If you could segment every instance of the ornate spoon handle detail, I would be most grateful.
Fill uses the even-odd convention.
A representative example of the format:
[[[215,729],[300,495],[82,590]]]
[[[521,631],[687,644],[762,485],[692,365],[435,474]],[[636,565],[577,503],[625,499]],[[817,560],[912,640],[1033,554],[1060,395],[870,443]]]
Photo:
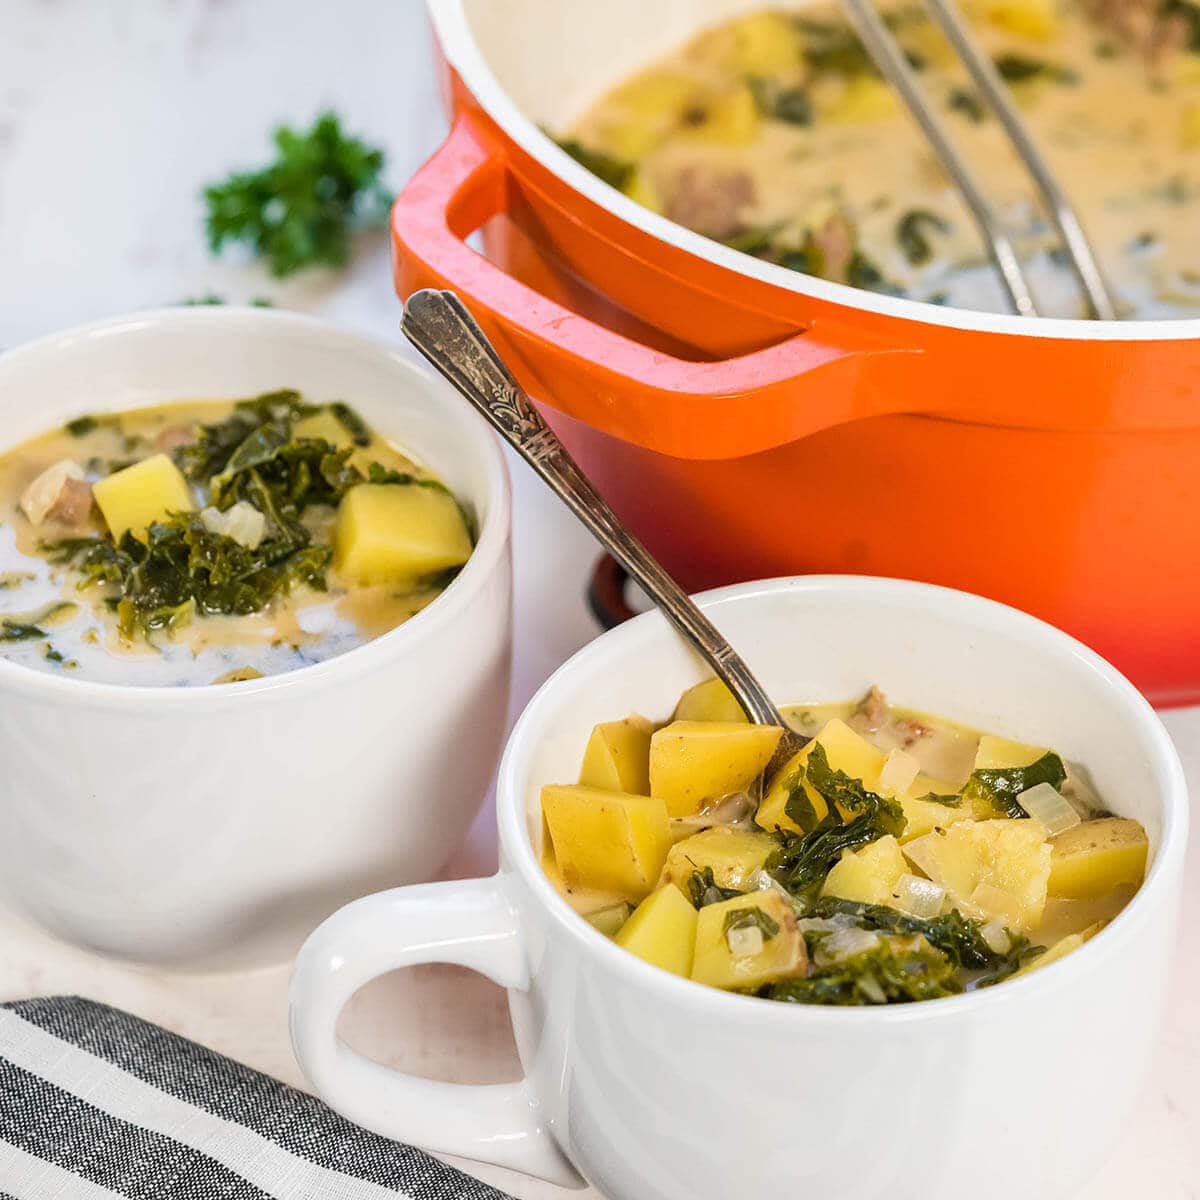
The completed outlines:
[[[449,291],[422,290],[409,297],[401,322],[403,332],[428,361],[471,403],[528,462],[623,567],[678,630],[710,664],[715,674],[726,683],[753,723],[783,726],[785,733],[780,750],[795,750],[804,741],[789,729],[779,711],[740,656],[659,563],[627,529],[579,469],[458,297]]]

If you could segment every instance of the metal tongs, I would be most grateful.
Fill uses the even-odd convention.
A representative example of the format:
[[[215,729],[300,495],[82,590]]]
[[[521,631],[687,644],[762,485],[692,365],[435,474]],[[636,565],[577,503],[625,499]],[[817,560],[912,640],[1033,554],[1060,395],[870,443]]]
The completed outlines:
[[[1093,318],[1109,320],[1118,318],[1116,305],[1077,213],[1046,162],[1013,103],[1009,90],[989,58],[980,51],[952,0],[925,0],[926,4],[1032,178],[1061,237],[1063,248],[1084,292]],[[1016,313],[1026,316],[1039,315],[1023,268],[1012,241],[966,163],[951,142],[945,124],[929,102],[911,65],[871,0],[841,0],[869,54],[887,81],[894,87],[969,206]]]

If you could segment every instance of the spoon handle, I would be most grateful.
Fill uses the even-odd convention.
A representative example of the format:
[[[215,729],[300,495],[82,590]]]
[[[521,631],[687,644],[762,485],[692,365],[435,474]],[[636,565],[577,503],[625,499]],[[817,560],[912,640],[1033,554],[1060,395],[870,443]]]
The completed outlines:
[[[581,520],[687,640],[700,652],[755,724],[787,726],[779,711],[733,648],[684,591],[624,525],[590,483],[542,417],[459,298],[451,292],[428,289],[414,293],[406,303],[400,328],[417,349],[501,434]]]

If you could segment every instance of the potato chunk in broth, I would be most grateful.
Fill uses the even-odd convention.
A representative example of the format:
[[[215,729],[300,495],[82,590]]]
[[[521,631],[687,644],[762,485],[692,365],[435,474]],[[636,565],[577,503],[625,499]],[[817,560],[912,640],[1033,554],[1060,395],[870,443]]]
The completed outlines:
[[[295,392],[283,391],[236,402],[191,402],[78,418],[0,455],[0,656],[36,670],[125,685],[182,686],[240,681],[288,671],[340,655],[401,624],[437,598],[473,549],[469,521],[455,497],[429,472],[371,428],[345,403],[312,404]]]

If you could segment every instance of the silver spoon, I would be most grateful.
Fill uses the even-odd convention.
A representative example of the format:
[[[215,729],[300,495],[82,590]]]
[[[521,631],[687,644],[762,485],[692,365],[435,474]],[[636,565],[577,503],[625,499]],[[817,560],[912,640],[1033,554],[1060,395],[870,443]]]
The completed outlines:
[[[669,574],[623,524],[582,473],[459,298],[453,292],[428,289],[415,292],[405,305],[400,327],[415,347],[501,434],[579,518],[729,688],[753,724],[778,726],[785,731],[764,776],[768,776],[809,741],[790,727],[745,662]]]

